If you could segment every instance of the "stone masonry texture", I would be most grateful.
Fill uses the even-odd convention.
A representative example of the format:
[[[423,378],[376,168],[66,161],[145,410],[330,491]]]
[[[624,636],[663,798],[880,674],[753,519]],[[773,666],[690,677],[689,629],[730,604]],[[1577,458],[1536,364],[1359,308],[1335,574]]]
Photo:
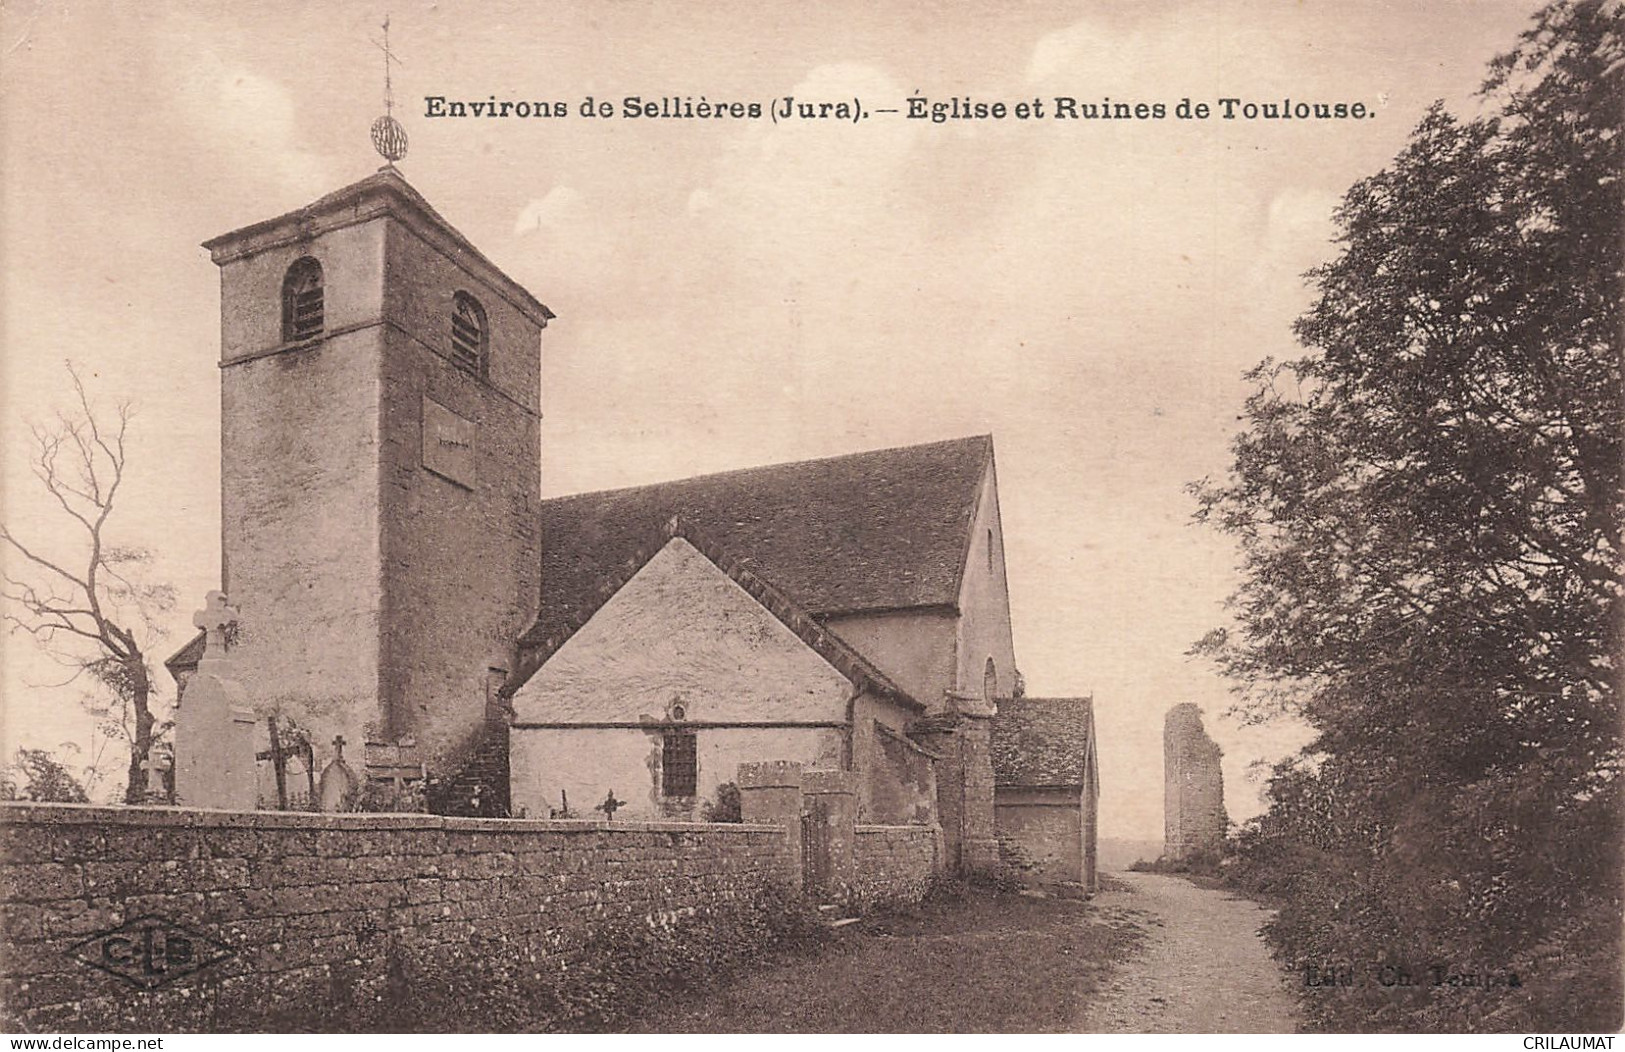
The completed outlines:
[[[704,927],[757,907],[763,893],[793,885],[794,861],[783,827],[744,824],[619,823],[442,818],[428,815],[331,815],[103,808],[67,805],[3,805],[0,819],[0,1028],[25,1031],[210,1031],[280,1008],[327,1030],[348,1009],[399,981],[402,960],[453,960],[471,950],[567,977],[572,960],[595,950],[593,937],[616,925]],[[75,959],[70,951],[117,927],[152,915],[227,948],[226,958],[150,990]],[[894,880],[917,883],[928,831],[864,831],[859,847]]]
[[[855,896],[864,907],[896,905],[918,902],[930,889],[934,882],[942,849],[941,827],[920,825],[892,826],[860,825],[856,827],[855,847],[856,869]]]
[[[1199,708],[1190,702],[1171,707],[1165,718],[1165,856],[1172,860],[1181,860],[1197,854],[1217,854],[1223,842],[1227,820],[1224,806],[1220,748],[1205,731]]]

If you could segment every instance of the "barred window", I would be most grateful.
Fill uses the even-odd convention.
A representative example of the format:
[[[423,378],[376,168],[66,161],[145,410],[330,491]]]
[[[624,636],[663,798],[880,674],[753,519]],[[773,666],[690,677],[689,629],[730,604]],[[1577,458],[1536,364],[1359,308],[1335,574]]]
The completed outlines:
[[[458,291],[454,297],[451,332],[452,360],[460,367],[477,375],[484,375],[485,371],[487,339],[485,312],[477,300],[466,292]]]
[[[324,301],[323,272],[320,263],[312,257],[302,257],[291,265],[285,276],[282,293],[282,326],[284,343],[312,338],[320,334],[324,326]]]
[[[697,791],[697,744],[695,731],[669,730],[665,733],[662,754],[662,795],[666,797],[694,797]]]

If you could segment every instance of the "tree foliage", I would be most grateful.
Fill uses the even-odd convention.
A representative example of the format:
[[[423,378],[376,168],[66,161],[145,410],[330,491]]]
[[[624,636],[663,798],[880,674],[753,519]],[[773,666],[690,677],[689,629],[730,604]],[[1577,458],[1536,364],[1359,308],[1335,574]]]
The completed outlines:
[[[55,759],[48,750],[19,748],[12,764],[0,770],[0,800],[44,802],[79,803],[89,802],[85,789],[66,767]]]
[[[1619,897],[1622,452],[1621,324],[1625,63],[1619,3],[1558,2],[1540,13],[1514,50],[1491,64],[1480,116],[1463,120],[1435,105],[1388,168],[1354,185],[1338,210],[1340,256],[1311,274],[1319,297],[1295,328],[1310,353],[1295,362],[1260,364],[1228,480],[1196,485],[1200,518],[1238,539],[1245,581],[1231,601],[1236,627],[1199,643],[1241,687],[1244,710],[1259,719],[1289,710],[1318,732],[1304,754],[1277,769],[1270,809],[1245,839],[1253,872],[1286,898],[1276,940],[1296,962],[1337,959],[1521,972],[1519,988],[1398,994],[1374,985],[1317,1003],[1358,1009],[1341,1022],[1402,1028],[1610,1028],[1619,1024]]]
[[[130,750],[126,800],[137,803],[147,783],[143,766],[163,728],[151,708],[152,678],[146,653],[161,634],[153,618],[174,605],[170,587],[145,583],[139,577],[151,553],[114,543],[109,526],[127,471],[126,439],[132,411],[128,403],[120,404],[110,420],[98,418],[76,369],[68,366],[77,405],[50,423],[33,425],[33,473],[50,506],[61,516],[61,531],[53,537],[22,537],[10,523],[0,523],[0,551],[6,555],[0,604],[9,631],[28,635],[47,656],[71,672],[65,684],[86,676],[100,689],[87,702],[105,734],[128,741]]]

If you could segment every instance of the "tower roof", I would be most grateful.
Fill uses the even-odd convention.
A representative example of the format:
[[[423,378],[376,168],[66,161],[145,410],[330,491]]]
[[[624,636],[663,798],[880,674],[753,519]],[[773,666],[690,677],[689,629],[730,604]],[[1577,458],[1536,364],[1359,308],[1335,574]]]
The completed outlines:
[[[329,231],[366,222],[385,214],[393,217],[481,279],[486,286],[500,293],[536,324],[544,327],[555,315],[522,286],[507,276],[439,213],[393,166],[386,166],[374,174],[328,194],[302,208],[228,232],[202,243],[218,266],[251,254],[306,240]]]

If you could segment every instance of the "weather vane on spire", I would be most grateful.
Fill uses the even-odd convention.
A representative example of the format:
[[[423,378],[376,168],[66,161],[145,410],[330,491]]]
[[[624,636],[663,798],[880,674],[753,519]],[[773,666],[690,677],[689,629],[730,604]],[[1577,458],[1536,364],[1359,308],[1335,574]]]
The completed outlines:
[[[393,100],[391,63],[401,64],[401,60],[392,53],[389,43],[389,19],[387,14],[382,25],[383,39],[381,43],[374,41],[375,46],[379,47],[384,56],[386,114],[379,117],[371,124],[371,138],[377,152],[386,159],[390,167],[405,156],[408,148],[408,139],[404,128],[393,116]]]

